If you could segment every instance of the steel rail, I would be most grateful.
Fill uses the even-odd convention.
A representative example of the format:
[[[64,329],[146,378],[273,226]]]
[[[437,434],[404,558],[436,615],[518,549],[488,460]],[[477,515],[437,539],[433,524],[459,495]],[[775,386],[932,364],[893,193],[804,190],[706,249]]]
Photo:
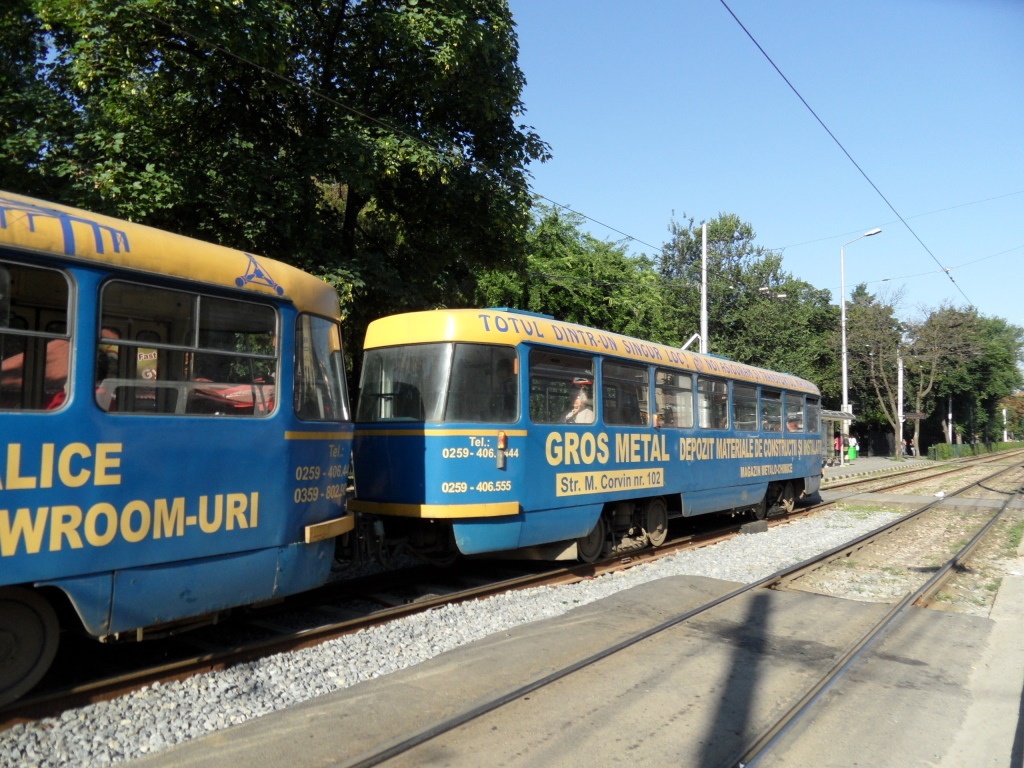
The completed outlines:
[[[936,505],[1013,468],[1004,468],[928,504],[896,521],[818,555],[783,569],[762,579],[731,591],[710,602],[669,618],[652,627],[637,633],[609,647],[466,711],[455,715],[431,726],[424,728],[385,748],[371,753],[356,756],[350,761],[337,763],[345,768],[370,768],[405,753],[418,746],[466,724],[507,704],[566,677],[738,597],[758,589],[770,588],[798,572],[811,570],[857,547],[877,536],[892,529],[895,524],[922,514]]]
[[[965,459],[942,462],[936,464],[903,469],[892,467],[877,472],[869,476],[850,478],[851,482],[839,482],[845,478],[836,478],[836,482],[830,482],[827,488],[823,486],[822,490],[833,491],[852,486],[865,484],[895,476],[906,478],[913,475],[930,472],[922,477],[903,481],[903,483],[884,487],[888,490],[942,477],[979,466],[998,463],[1007,458],[1016,459],[1022,455],[1024,451],[1015,450]]]
[[[707,532],[692,534],[673,540],[656,549],[637,550],[592,564],[577,564],[538,574],[531,574],[383,609],[364,617],[329,623],[239,645],[235,644],[196,655],[86,682],[51,690],[19,701],[0,709],[0,732],[17,724],[57,715],[66,709],[115,698],[148,684],[186,679],[193,675],[224,669],[274,653],[292,651],[314,646],[335,638],[444,605],[459,603],[534,586],[568,584],[659,559],[677,552],[710,545],[737,535],[747,523],[739,523]],[[814,514],[859,494],[850,492],[830,501],[798,509],[786,515],[772,515],[765,522],[772,527]],[[298,604],[326,603],[335,593],[333,584],[295,597]],[[885,479],[878,475],[842,486],[847,487]],[[241,624],[254,623],[267,628],[257,617],[241,618]],[[904,486],[906,481],[884,486],[881,491]],[[961,466],[931,477],[953,473],[968,468]],[[343,581],[340,590],[352,592]],[[188,643],[188,635],[180,635],[178,639]],[[896,473],[902,478],[908,470]],[[357,592],[358,597],[373,599]]]
[[[907,594],[841,656],[829,671],[823,676],[785,713],[759,735],[743,753],[728,764],[732,768],[751,768],[756,765],[777,746],[786,735],[816,706],[822,703],[823,698],[868,651],[885,637],[907,614],[910,607],[927,598],[938,590],[984,538],[1009,507],[1012,501],[1020,497],[1021,493],[1020,489],[1010,493],[996,514],[977,532],[973,538],[917,589]],[[1011,467],[995,474],[1000,474],[1016,467]]]

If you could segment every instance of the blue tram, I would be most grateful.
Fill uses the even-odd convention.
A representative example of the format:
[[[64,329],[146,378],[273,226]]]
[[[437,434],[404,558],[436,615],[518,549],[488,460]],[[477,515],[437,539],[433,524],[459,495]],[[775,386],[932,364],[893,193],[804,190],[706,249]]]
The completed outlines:
[[[335,539],[354,528],[345,504],[353,435],[335,290],[321,281],[282,263],[122,221],[0,191],[0,665],[0,704],[16,699],[39,680],[53,660],[61,628],[78,627],[98,639],[137,638],[168,632],[228,609],[305,590],[325,582],[334,559]]]
[[[356,422],[357,479],[353,510],[380,518],[387,537],[428,558],[527,549],[532,556],[589,560],[664,542],[669,518],[719,512],[744,512],[761,519],[775,505],[791,509],[798,497],[818,491],[822,472],[821,403],[819,389],[804,379],[514,310],[490,309],[409,313],[376,320],[367,330]]]

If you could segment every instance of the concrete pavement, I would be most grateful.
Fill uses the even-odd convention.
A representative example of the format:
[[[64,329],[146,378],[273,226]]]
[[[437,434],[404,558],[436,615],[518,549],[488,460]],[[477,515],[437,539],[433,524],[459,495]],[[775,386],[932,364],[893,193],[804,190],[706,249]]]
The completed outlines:
[[[890,457],[869,456],[862,456],[851,463],[848,462],[841,466],[824,466],[823,480],[827,482],[839,479],[894,472],[904,469],[928,465],[936,465],[936,463],[924,458],[905,458],[901,461],[894,460]]]

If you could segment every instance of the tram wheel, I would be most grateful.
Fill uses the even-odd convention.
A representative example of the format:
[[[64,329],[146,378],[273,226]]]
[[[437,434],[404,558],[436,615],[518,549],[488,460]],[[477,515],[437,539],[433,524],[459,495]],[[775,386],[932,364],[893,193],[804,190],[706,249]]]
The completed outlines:
[[[667,538],[668,532],[668,514],[667,505],[664,499],[657,496],[646,503],[643,512],[643,523],[650,545],[655,548],[663,545]]]
[[[790,514],[794,511],[796,502],[794,485],[791,481],[787,481],[784,485],[778,503],[779,505],[786,514]]]
[[[47,672],[56,654],[59,642],[59,624],[56,614],[48,601],[37,593],[21,588],[1,588],[0,593],[0,707],[13,702],[33,688]]]
[[[438,568],[445,569],[449,568],[455,565],[460,558],[460,553],[456,550],[455,552],[433,553],[417,553],[418,558],[428,565]]]
[[[605,519],[602,514],[598,519],[592,531],[586,536],[577,539],[577,556],[580,561],[584,563],[591,563],[597,560],[601,555],[604,548],[607,531]]]
[[[751,515],[755,521],[764,520],[767,516],[768,509],[767,498],[767,493],[760,501],[749,509]]]

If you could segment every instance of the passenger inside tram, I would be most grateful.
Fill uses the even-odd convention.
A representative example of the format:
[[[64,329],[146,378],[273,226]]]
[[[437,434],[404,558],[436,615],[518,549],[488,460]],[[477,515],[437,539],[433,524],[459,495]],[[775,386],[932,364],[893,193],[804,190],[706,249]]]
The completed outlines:
[[[594,422],[594,412],[590,406],[586,392],[581,388],[577,393],[572,406],[566,415],[565,419],[566,423],[589,424]]]

